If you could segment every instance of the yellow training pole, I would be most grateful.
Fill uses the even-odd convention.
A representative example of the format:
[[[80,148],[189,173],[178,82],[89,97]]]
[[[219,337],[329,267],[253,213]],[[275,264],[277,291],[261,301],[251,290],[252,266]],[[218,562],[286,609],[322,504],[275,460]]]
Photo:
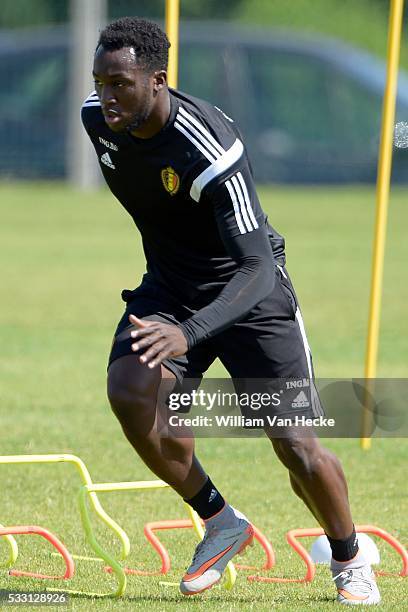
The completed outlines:
[[[178,80],[178,63],[179,29],[179,18],[180,0],[166,0],[165,5],[165,26],[167,35],[171,44],[169,51],[168,78],[168,85],[172,88],[176,88]]]
[[[404,0],[391,0],[388,37],[387,56],[387,76],[384,94],[381,136],[379,154],[376,203],[376,215],[372,265],[372,273],[368,331],[367,337],[365,371],[365,379],[375,378],[377,364],[381,301],[383,274],[385,245],[392,159],[392,147],[395,116],[399,60]],[[367,400],[363,410],[361,447],[366,450],[370,448],[371,442],[369,435],[372,413],[368,405],[368,392],[366,396]]]

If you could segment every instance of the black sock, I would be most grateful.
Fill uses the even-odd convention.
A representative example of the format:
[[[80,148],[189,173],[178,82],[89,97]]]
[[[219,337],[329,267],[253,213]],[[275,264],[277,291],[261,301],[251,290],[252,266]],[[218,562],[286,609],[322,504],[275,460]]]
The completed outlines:
[[[210,478],[208,477],[207,481],[202,488],[193,498],[184,500],[196,511],[203,520],[206,520],[210,518],[220,511],[225,506],[225,500],[213,484]]]
[[[342,540],[338,539],[334,539],[330,537],[326,534],[331,548],[332,552],[333,559],[340,562],[344,562],[349,560],[356,556],[359,550],[357,538],[354,526],[353,524],[353,530],[351,534],[348,538]]]

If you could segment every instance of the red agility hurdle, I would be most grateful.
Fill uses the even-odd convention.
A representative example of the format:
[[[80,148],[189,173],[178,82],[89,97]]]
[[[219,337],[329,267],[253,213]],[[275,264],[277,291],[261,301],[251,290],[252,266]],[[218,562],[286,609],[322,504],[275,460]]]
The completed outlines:
[[[158,530],[162,530],[184,528],[193,528],[192,520],[186,519],[180,520],[166,520],[147,523],[144,528],[144,532],[147,538],[158,553],[162,562],[161,570],[157,573],[167,573],[170,568],[170,559],[165,548],[154,532]],[[275,555],[271,544],[258,528],[252,525],[254,530],[254,537],[259,543],[265,552],[266,560],[261,569],[269,569],[273,567],[275,563]],[[257,569],[256,566],[248,566],[235,564],[236,569]]]
[[[267,582],[275,582],[304,583],[311,582],[315,576],[316,570],[315,564],[308,552],[296,538],[310,537],[311,536],[317,537],[325,534],[323,528],[311,528],[309,529],[295,529],[287,532],[286,537],[289,544],[302,559],[306,565],[306,575],[302,578],[284,578],[265,576],[255,576],[257,575],[248,576],[248,581]],[[402,569],[398,574],[380,571],[374,572],[378,575],[397,576],[408,577],[408,552],[400,542],[390,534],[381,528],[371,525],[360,525],[355,527],[356,533],[370,533],[379,537],[391,545],[402,559]]]
[[[9,575],[17,577],[29,577],[43,579],[68,579],[73,577],[75,569],[74,562],[69,552],[65,546],[56,536],[46,529],[39,526],[13,526],[9,527],[0,528],[0,536],[9,535],[30,535],[34,534],[39,535],[49,541],[62,557],[65,562],[66,569],[64,575],[49,575],[33,572],[18,570],[9,570]]]
[[[147,523],[144,527],[144,534],[159,556],[161,561],[161,565],[160,569],[154,570],[143,570],[126,567],[123,571],[127,574],[139,576],[156,576],[160,574],[167,574],[170,570],[171,563],[169,554],[155,533],[155,531],[161,531],[169,529],[185,529],[192,528],[194,523],[189,519],[175,519],[173,520],[155,521]],[[275,564],[275,554],[270,542],[258,528],[253,525],[254,533],[254,537],[262,547],[265,553],[266,559],[261,568],[254,565],[243,565],[235,564],[236,568],[242,570],[271,569]],[[105,567],[105,571],[110,572],[113,570],[109,567]]]
[[[169,572],[171,566],[171,562],[169,554],[166,548],[160,541],[155,531],[163,530],[192,528],[194,523],[189,519],[176,519],[172,520],[163,520],[146,523],[144,527],[144,533],[147,539],[158,554],[161,560],[161,565],[160,569],[154,570],[144,570],[128,568],[124,568],[125,573],[131,575],[142,575],[147,576],[165,574]],[[265,552],[266,558],[265,562],[262,567],[235,564],[235,568],[243,570],[270,569],[275,565],[275,555],[271,544],[259,529],[253,526],[254,532],[254,537],[259,543]],[[104,567],[105,571],[111,572],[111,567]]]

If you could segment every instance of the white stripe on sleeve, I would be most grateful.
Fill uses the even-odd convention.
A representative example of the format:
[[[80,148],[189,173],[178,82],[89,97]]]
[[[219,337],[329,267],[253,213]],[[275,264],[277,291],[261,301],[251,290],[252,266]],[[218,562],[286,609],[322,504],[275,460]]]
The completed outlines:
[[[214,162],[216,159],[212,153],[211,153],[189,132],[176,120],[173,126],[186,136],[209,161]]]
[[[252,231],[254,229],[249,218],[247,211],[243,194],[238,180],[235,174],[231,179],[233,185],[237,194],[240,207],[241,214],[248,232]]]
[[[178,118],[180,121],[180,114],[182,114],[186,120],[188,120],[191,125],[194,126],[217,151],[220,155],[226,152],[223,148],[206,128],[192,115],[188,112],[181,106],[179,110],[179,114]]]
[[[184,125],[193,136],[204,146],[210,151],[216,160],[219,156],[220,158],[220,153],[217,148],[216,148],[210,143],[208,139],[204,138],[201,133],[192,126],[189,121],[188,121],[179,113],[176,120],[180,123]]]
[[[218,176],[222,174],[236,163],[240,158],[244,150],[242,142],[237,138],[233,145],[220,157],[215,161],[193,181],[190,191],[190,195],[194,201],[199,202],[202,190],[205,188],[208,183]]]
[[[253,225],[254,229],[258,228],[259,226],[252,209],[250,200],[246,184],[242,175],[240,171],[239,173],[238,171],[237,176],[241,186],[245,201],[246,205],[246,208],[250,219]]]
[[[83,104],[86,104],[87,102],[94,101],[99,101],[99,98],[95,90],[91,92],[84,101]]]
[[[242,219],[235,191],[229,179],[225,184],[229,192],[233,205],[235,216],[236,221],[241,234],[243,234],[247,232],[242,221]]]

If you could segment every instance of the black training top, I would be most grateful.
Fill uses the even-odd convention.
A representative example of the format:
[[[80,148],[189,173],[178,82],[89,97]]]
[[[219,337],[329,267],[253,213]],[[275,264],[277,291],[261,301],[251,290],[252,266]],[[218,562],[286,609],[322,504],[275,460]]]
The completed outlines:
[[[150,139],[135,138],[129,133],[114,133],[105,123],[98,97],[93,91],[82,106],[82,121],[96,151],[102,172],[110,189],[132,217],[141,234],[149,273],[182,303],[196,313],[181,325],[190,348],[202,340],[213,336],[242,318],[273,289],[274,277],[273,258],[281,265],[285,264],[284,239],[268,224],[257,197],[245,148],[236,124],[219,109],[208,103],[175,90],[169,90],[171,109],[168,121],[161,131]]]

